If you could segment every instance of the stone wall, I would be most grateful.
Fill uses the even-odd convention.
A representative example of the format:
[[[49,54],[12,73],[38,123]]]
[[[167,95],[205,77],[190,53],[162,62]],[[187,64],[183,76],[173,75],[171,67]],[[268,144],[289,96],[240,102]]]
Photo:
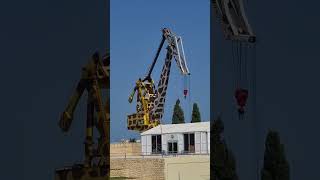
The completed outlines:
[[[141,155],[141,143],[133,143],[125,142],[123,143],[114,143],[110,144],[110,156],[113,157],[120,157],[133,156],[137,156]]]
[[[133,178],[141,180],[163,180],[165,179],[164,170],[164,159],[160,158],[125,158],[127,159],[121,158],[111,158],[110,162],[111,170],[111,177],[122,177]]]

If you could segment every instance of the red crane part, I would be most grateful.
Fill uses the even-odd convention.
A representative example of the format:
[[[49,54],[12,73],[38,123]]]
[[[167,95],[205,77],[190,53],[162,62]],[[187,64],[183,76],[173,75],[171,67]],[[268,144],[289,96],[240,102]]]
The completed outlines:
[[[186,88],[184,91],[184,95],[185,99],[188,93],[188,90]]]
[[[246,105],[246,104],[248,97],[248,90],[240,88],[238,88],[235,92],[235,97],[237,102],[238,108],[239,113],[242,114],[244,113],[244,108]]]

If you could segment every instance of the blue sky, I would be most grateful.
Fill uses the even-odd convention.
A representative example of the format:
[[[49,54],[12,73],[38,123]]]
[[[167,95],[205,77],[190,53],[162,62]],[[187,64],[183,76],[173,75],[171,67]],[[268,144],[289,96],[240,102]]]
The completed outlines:
[[[170,1],[168,0],[158,1],[119,1],[111,0],[110,26],[111,67],[111,142],[113,142],[133,137],[139,138],[139,133],[126,130],[126,115],[135,112],[135,102],[128,104],[128,97],[132,90],[135,82],[139,77],[143,77],[147,72],[148,68],[151,64],[161,39],[161,28],[165,27],[169,28],[176,34],[182,36],[183,40],[186,58],[191,73],[190,82],[190,95],[187,99],[183,99],[184,80],[179,71],[175,62],[172,64],[165,107],[165,111],[162,123],[171,123],[172,112],[175,101],[179,98],[185,114],[186,123],[190,121],[192,105],[193,102],[197,102],[199,106],[203,120],[208,122],[210,114],[209,110],[210,102],[210,37],[210,10],[209,1],[194,2],[186,1]],[[165,48],[163,48],[154,70],[152,76],[156,83],[158,82],[161,70],[164,62]]]

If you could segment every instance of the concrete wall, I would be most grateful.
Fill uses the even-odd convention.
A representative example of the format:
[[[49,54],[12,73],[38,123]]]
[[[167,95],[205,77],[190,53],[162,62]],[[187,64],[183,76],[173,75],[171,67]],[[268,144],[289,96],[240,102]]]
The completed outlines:
[[[127,159],[121,158],[111,158],[110,163],[111,169],[110,173],[111,177],[121,177],[134,178],[138,180],[165,180],[164,169],[164,159],[158,158],[125,158]]]
[[[111,158],[111,177],[121,177],[134,178],[140,180],[210,180],[210,155],[184,155],[182,156],[173,157],[171,156],[167,156],[164,158],[159,157],[141,158]]]
[[[210,178],[210,156],[208,155],[192,155],[190,156],[180,156],[176,157],[164,158],[165,160],[165,170],[164,168],[165,176],[165,180],[209,180]]]
[[[124,143],[114,143],[110,144],[110,156],[113,157],[118,157],[133,156],[137,156],[141,155],[141,143],[130,143],[126,142]]]

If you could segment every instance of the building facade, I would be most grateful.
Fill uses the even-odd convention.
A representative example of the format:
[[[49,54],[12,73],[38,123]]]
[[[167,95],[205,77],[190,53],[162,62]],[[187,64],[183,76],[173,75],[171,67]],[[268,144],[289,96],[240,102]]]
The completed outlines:
[[[210,154],[210,122],[201,122],[197,123],[171,124],[161,125],[141,133],[141,149],[142,155],[155,155],[160,154],[164,155],[173,154]]]

